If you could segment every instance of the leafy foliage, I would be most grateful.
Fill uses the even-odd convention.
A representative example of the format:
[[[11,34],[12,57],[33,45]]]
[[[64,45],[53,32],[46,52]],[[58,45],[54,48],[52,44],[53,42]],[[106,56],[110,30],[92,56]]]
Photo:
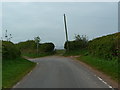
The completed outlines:
[[[23,56],[34,57],[38,57],[45,56],[53,54],[54,48],[55,47],[53,43],[43,43],[39,44],[41,43],[38,44],[38,48],[35,47],[37,46],[34,40],[29,40],[27,41],[18,43],[18,44],[15,45],[18,47],[19,47]]]
[[[16,45],[11,42],[5,41],[3,41],[2,44],[2,55],[3,59],[14,59],[18,57],[20,57],[21,53],[19,49],[15,46]]]
[[[35,42],[38,43],[41,41],[40,37],[38,36],[34,38]]]
[[[75,39],[76,40],[72,41],[65,42],[64,47],[65,49],[69,49],[69,51],[75,50],[79,50],[83,49],[87,47],[88,40],[87,40],[86,36],[81,35],[83,36],[81,38],[80,35],[75,35]],[[68,43],[68,48],[67,46]]]
[[[120,56],[120,32],[113,34],[100,37],[92,40],[87,43],[87,47],[81,50],[80,49],[79,51],[80,47],[77,47],[76,50],[68,51],[70,52],[65,52],[64,56],[71,56],[71,55],[73,56],[80,55],[80,57],[78,59],[86,63],[108,75],[113,79],[117,81],[120,81],[119,77],[120,71],[119,69],[118,71],[120,64],[119,59],[118,59]],[[82,39],[78,36],[76,40],[79,41]],[[75,44],[75,42],[76,41],[71,41],[72,44],[74,43]],[[74,47],[71,47],[74,49],[75,45],[73,45],[72,46],[74,46]]]
[[[119,51],[120,47],[119,49],[120,45],[119,47],[120,43],[120,40],[119,42],[120,38],[120,33],[116,33],[114,34],[113,34],[101,37],[97,38],[93,40],[89,41],[88,45],[88,49],[89,53],[96,56],[101,57],[108,59],[112,59],[114,57],[118,57],[120,53],[120,49]]]
[[[55,47],[56,46],[52,43],[44,43],[40,45],[40,51],[43,52],[53,52]]]
[[[118,58],[119,55],[120,57],[120,32],[117,33],[108,35],[97,38],[92,40],[88,42],[86,36],[84,36],[80,37],[80,35],[76,35],[75,38],[75,40],[74,41],[70,41],[68,42],[69,48],[69,52],[72,51],[76,50],[78,51],[82,49],[82,50],[85,49],[86,49],[87,52],[86,52],[88,56],[88,53],[91,55],[99,57],[106,59],[110,59],[109,60],[113,59]],[[67,46],[65,42],[64,48],[67,49]]]
[[[20,42],[17,44],[16,45],[20,50],[22,54],[27,53],[31,53],[36,52],[36,44],[34,40],[27,40],[29,41],[21,42]]]
[[[28,41],[17,43],[19,44],[16,44],[18,48],[22,49],[20,50],[29,49],[35,49],[36,48],[36,44],[34,40],[28,40]]]

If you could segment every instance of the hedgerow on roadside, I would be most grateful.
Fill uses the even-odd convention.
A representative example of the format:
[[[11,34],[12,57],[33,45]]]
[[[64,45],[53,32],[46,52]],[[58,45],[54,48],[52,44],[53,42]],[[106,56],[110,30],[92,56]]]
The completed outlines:
[[[21,56],[21,52],[20,52],[19,48],[16,47],[15,44],[11,43],[13,42],[6,41],[2,41],[2,56],[3,60],[6,59],[13,59],[17,58]]]
[[[88,50],[90,54],[100,57],[107,59],[111,59],[119,56],[120,52],[120,47],[119,49],[120,45],[119,47],[120,43],[120,40],[119,42],[120,38],[120,33],[116,33],[114,34],[113,34],[101,37],[94,39],[88,42]]]
[[[73,41],[68,41],[68,48],[67,46],[67,42],[65,42],[64,47],[65,49],[69,48],[69,51],[65,52],[68,53],[72,51],[76,51],[74,50],[79,51],[77,50],[82,51],[83,51],[83,50],[87,52],[85,53],[95,56],[109,60],[113,59],[117,59],[118,57],[119,55],[120,57],[120,32],[117,33],[108,35],[93,39],[94,40],[87,41],[86,37],[84,37],[84,39],[81,37],[77,38]]]

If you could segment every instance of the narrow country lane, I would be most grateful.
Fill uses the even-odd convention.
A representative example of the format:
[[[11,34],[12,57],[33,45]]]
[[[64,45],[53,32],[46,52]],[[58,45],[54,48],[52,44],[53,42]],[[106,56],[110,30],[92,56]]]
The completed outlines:
[[[49,56],[51,57],[47,57],[35,59],[31,59],[31,61],[39,63],[37,65],[30,74],[26,75],[19,83],[14,86],[14,88],[109,88],[109,86],[105,84],[96,77],[95,74],[85,67],[70,58],[65,57],[53,56]]]

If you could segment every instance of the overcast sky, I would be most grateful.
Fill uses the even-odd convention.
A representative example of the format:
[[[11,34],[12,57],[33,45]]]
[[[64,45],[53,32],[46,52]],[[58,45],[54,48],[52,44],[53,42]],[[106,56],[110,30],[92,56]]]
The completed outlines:
[[[40,42],[53,42],[57,47],[62,47],[64,44],[65,40],[65,36],[63,20],[63,14],[65,13],[67,17],[67,21],[68,31],[69,40],[73,40],[75,34],[86,35],[87,35],[89,39],[91,39],[105,35],[110,34],[117,32],[118,32],[118,3],[116,2],[96,2],[98,3],[92,2],[76,2],[78,3],[70,2],[60,2],[56,3],[52,2],[44,2],[46,3],[38,2],[15,2],[6,2],[2,3],[2,20],[3,38],[4,36],[6,28],[8,31],[8,33],[12,34],[13,38],[12,41],[15,43],[23,41],[28,40],[34,39],[35,36],[40,36],[40,37],[42,41]]]

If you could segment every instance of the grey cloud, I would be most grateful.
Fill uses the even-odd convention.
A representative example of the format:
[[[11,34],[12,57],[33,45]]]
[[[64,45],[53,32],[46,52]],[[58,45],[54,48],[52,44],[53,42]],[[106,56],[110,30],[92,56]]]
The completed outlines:
[[[117,24],[118,17],[117,19],[118,14],[117,10],[118,10],[117,2],[115,3],[104,3],[106,2],[100,3],[93,3],[95,2],[87,3],[81,3],[83,2],[75,3],[70,2],[66,3],[41,3],[43,2],[37,3],[31,2],[27,3],[23,2],[24,3],[3,3],[3,35],[6,29],[12,34],[14,38],[12,40],[13,42],[17,42],[29,39],[34,39],[32,38],[39,35],[41,38],[43,43],[44,42],[48,42],[50,41],[55,43],[57,47],[58,46],[63,46],[63,45],[65,41],[64,27],[63,20],[63,14],[66,13],[67,19],[68,30],[69,36],[69,40],[73,40],[74,36],[74,34],[83,34],[88,36],[90,40],[96,37],[108,34],[117,32],[118,28],[117,29],[118,23]]]

